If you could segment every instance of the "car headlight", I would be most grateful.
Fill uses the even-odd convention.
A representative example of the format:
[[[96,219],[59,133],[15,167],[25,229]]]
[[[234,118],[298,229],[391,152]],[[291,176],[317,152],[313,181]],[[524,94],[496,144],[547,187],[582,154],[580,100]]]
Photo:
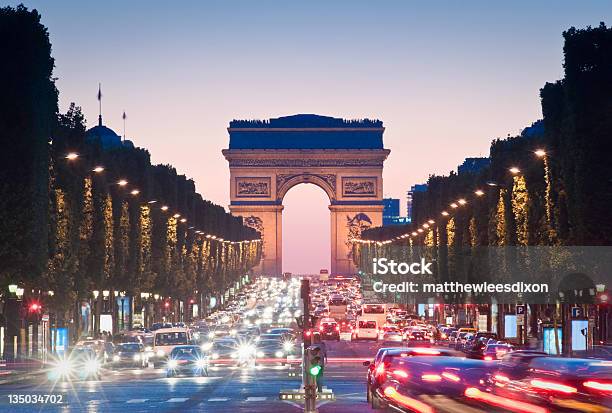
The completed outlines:
[[[156,353],[156,355],[159,357],[163,357],[165,356],[165,352],[164,351],[160,349],[160,351],[159,349]]]
[[[120,360],[120,359],[119,355],[114,355],[113,357],[113,361],[116,362]]]
[[[212,343],[210,342],[206,343],[205,343],[201,345],[201,349],[204,351],[207,351],[211,349],[212,347]]]
[[[258,353],[257,351],[257,357],[264,357],[264,355],[265,355],[263,351],[259,351]]]
[[[177,367],[178,364],[176,360],[172,359],[170,359],[167,364],[168,366],[168,368],[172,368],[172,369]]]
[[[230,357],[232,358],[236,358],[238,357],[238,353],[234,352],[235,353],[231,353]]]
[[[289,342],[285,342],[283,345],[283,349],[287,352],[288,352],[292,351],[294,347],[293,343]]]
[[[196,360],[196,365],[198,368],[202,368],[206,367],[207,364],[207,360],[201,358]]]
[[[215,333],[211,331],[211,332],[208,333],[208,337],[211,339],[215,337]]]
[[[133,356],[133,360],[135,361],[139,361],[141,358],[142,357],[138,354],[136,354]]]
[[[238,348],[238,355],[241,357],[245,357],[249,356],[255,352],[255,348],[251,345],[243,345]]]
[[[217,353],[212,353],[211,356],[213,359],[217,359],[219,358],[219,354]]]
[[[283,357],[284,353],[281,351],[277,351],[276,350],[275,355],[277,358]]]
[[[237,330],[233,329],[232,330],[231,329],[229,333],[230,335],[231,336],[235,336],[237,334]]]
[[[66,359],[60,359],[55,365],[53,368],[54,373],[59,376],[66,376],[70,374],[72,370],[73,366],[72,362],[70,360]]]
[[[93,359],[86,361],[84,368],[85,366],[85,371],[88,373],[96,373],[98,370],[100,366],[100,364],[97,360]]]

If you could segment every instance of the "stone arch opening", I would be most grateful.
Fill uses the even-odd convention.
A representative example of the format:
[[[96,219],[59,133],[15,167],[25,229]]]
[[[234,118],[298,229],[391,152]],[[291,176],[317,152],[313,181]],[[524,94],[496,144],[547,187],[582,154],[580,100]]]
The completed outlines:
[[[330,209],[330,200],[327,193],[319,186],[308,182],[303,182],[292,186],[283,197],[282,238],[282,267],[284,272],[290,272],[294,274],[305,274],[318,273],[320,269],[331,269],[331,243],[330,234],[331,230]]]

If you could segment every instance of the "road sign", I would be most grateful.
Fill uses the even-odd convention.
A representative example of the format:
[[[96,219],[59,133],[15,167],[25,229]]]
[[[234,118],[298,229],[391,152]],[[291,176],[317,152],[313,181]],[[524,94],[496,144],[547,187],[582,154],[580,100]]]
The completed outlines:
[[[519,315],[524,315],[526,312],[526,306],[524,305],[516,305],[516,314]]]
[[[584,312],[582,308],[580,307],[572,307],[571,312],[572,318],[583,318],[584,316]]]

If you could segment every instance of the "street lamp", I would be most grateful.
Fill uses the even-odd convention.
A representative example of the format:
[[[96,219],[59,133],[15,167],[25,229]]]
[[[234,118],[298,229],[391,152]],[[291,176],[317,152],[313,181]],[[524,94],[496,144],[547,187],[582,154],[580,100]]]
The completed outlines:
[[[457,202],[461,205],[464,205],[468,202],[464,199],[459,199]]]
[[[74,152],[70,152],[72,153],[68,153],[65,157],[65,159],[70,160],[74,160],[78,158],[79,156],[80,155]]]
[[[154,294],[154,296],[153,296],[156,301],[159,300],[159,294]]]
[[[447,211],[443,211],[442,210],[441,215],[446,216],[450,215],[449,214]]]
[[[511,173],[516,175],[516,174],[520,173],[520,169],[517,167],[512,167],[510,168],[509,169],[509,170]]]
[[[103,172],[105,168],[102,166],[96,166],[92,171],[96,173],[100,173]]]
[[[8,284],[8,289],[10,293],[15,294],[17,290],[18,286],[15,284],[10,284],[9,286]]]
[[[476,193],[474,194],[478,196],[482,196],[484,195],[484,191],[480,190],[482,189],[478,189],[473,193]]]
[[[19,288],[16,289],[16,294],[19,299],[21,299],[23,296],[24,292],[24,288],[19,287]]]
[[[48,292],[48,296],[54,296],[54,292],[53,290],[49,290]]]
[[[95,290],[91,293],[93,293],[94,299],[97,299],[99,295],[99,291],[97,290]]]
[[[122,187],[127,185],[128,183],[128,181],[124,179],[122,179],[118,181],[117,184]]]
[[[139,194],[141,192],[137,189],[135,189],[130,192],[132,196],[133,194],[134,196]]]
[[[170,208],[169,207],[165,205],[160,208],[162,211],[166,211]]]
[[[546,156],[546,151],[543,149],[538,149],[534,151],[534,153],[537,157],[542,158]]]
[[[104,290],[103,289],[102,294],[104,298],[108,298],[109,294],[110,296],[110,291],[108,290]]]

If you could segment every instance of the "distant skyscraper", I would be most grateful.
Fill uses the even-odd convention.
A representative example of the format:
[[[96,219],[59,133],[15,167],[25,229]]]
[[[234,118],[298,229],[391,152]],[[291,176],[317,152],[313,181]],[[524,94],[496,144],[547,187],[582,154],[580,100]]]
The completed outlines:
[[[409,220],[405,217],[400,217],[400,199],[394,198],[383,198],[383,226],[400,225],[409,223]]]
[[[410,190],[407,193],[407,216],[410,221],[412,217],[412,209],[413,197],[414,193],[419,192],[425,192],[427,189],[427,184],[417,184],[412,186]]]

